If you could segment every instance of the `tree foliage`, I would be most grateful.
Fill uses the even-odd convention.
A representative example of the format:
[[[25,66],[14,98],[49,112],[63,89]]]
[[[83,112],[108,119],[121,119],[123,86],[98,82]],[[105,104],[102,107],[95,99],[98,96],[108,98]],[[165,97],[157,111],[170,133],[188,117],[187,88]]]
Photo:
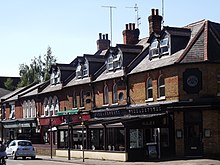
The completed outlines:
[[[52,55],[51,47],[49,47],[47,48],[47,52],[44,56],[43,61],[41,55],[38,58],[34,57],[35,58],[31,60],[31,64],[29,65],[24,64],[20,64],[19,68],[19,72],[20,76],[21,76],[20,81],[18,84],[18,87],[21,87],[26,86],[34,82],[40,82],[48,80],[50,78],[49,71],[52,64],[56,62],[56,58]]]
[[[4,83],[5,88],[8,90],[13,91],[15,88],[14,84],[13,86],[13,82],[12,78],[7,78],[5,82]]]

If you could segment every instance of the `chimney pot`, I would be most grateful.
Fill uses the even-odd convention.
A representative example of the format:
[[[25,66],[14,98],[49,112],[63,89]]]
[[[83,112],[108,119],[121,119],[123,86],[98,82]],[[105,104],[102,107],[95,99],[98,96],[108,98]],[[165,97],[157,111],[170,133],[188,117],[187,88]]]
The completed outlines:
[[[105,40],[105,34],[103,34],[103,40]]]
[[[126,30],[128,30],[128,24],[126,24]]]
[[[156,11],[156,15],[159,15],[159,12],[157,8]]]
[[[151,9],[152,13],[153,16],[154,14],[154,9]]]
[[[102,33],[99,33],[99,39],[102,39]]]
[[[106,34],[106,40],[108,40],[108,34]]]

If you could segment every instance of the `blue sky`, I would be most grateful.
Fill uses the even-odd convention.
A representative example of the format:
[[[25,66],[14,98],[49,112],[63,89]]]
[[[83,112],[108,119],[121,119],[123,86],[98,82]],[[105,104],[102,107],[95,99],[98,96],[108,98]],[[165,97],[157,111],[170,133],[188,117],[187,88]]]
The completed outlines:
[[[94,54],[97,48],[96,43],[100,33],[108,33],[110,39],[110,28],[109,9],[101,6],[115,6],[116,8],[112,10],[112,16],[113,20],[112,27],[113,37],[112,45],[123,42],[122,32],[125,28],[125,24],[135,22],[135,9],[127,7],[134,7],[137,3],[139,15],[141,17],[140,32],[140,38],[148,36],[148,17],[151,13],[151,8],[158,8],[161,15],[162,4],[162,0],[0,0],[0,54],[1,58],[0,63],[0,76],[19,76],[19,65],[24,63],[29,65],[34,57],[43,56],[46,52],[48,46],[52,47],[52,53],[57,59],[57,63],[70,63],[76,56],[80,56],[84,54]],[[172,0],[164,0],[164,26],[172,26],[181,27],[186,25],[203,19],[207,19],[216,22],[220,22],[219,10],[220,0],[203,0],[199,1],[195,0],[184,0],[180,1]]]

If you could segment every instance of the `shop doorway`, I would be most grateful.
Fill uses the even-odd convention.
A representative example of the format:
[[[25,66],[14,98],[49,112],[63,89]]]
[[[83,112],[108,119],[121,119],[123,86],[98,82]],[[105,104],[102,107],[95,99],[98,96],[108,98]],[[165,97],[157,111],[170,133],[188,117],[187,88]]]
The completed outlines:
[[[203,152],[202,135],[202,115],[200,111],[193,111],[191,112],[185,112],[185,116],[184,129],[185,152],[185,156],[194,157],[202,156]]]

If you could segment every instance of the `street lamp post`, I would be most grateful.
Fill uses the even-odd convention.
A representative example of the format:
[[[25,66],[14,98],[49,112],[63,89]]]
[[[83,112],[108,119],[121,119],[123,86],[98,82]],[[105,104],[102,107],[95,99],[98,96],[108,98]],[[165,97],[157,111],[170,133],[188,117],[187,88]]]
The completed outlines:
[[[83,163],[84,161],[84,123],[82,118],[81,117],[82,122],[81,120],[82,132],[82,153]]]
[[[68,120],[67,118],[68,126],[68,160],[70,160],[70,127],[69,129],[70,125],[70,115],[68,112]]]
[[[50,117],[50,140],[51,152],[51,160],[53,156],[52,155],[53,155],[52,152],[53,148],[52,145],[52,139],[53,137],[52,133],[53,135],[52,128],[52,119]]]

